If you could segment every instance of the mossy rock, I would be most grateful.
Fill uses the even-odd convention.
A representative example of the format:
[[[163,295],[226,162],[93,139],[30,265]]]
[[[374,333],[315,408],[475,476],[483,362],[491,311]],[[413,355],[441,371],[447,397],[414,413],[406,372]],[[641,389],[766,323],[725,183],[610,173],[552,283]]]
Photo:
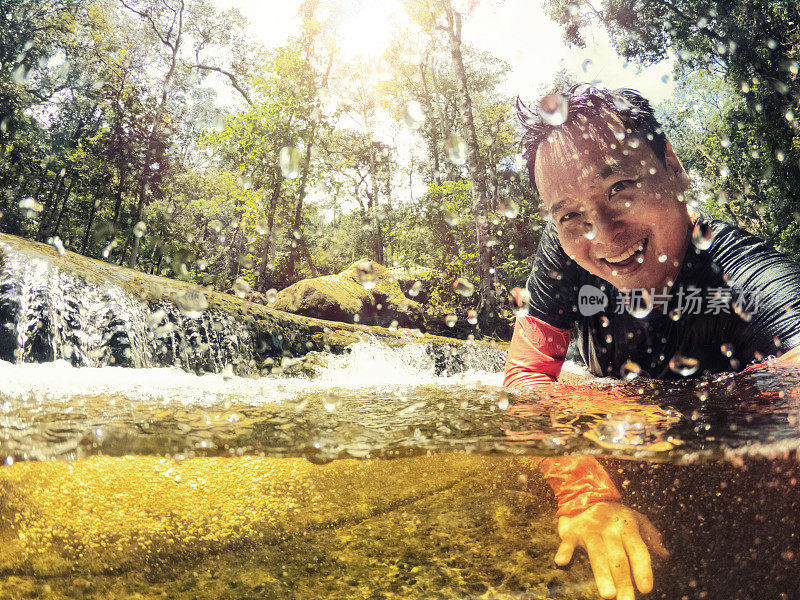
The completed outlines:
[[[363,258],[338,274],[302,280],[279,292],[273,305],[275,309],[315,318],[349,323],[358,322],[367,325],[390,326],[394,320],[399,327],[416,328],[423,326],[423,310],[420,304],[406,297],[398,283],[388,269],[373,261]]]

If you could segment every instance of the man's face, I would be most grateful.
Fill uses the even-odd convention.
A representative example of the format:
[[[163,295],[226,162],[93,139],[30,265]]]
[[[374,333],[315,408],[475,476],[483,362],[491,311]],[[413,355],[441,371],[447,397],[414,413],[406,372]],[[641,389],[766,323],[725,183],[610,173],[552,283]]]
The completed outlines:
[[[539,147],[535,167],[536,182],[544,205],[557,226],[560,243],[565,252],[583,268],[607,281],[619,289],[654,288],[657,292],[672,287],[690,240],[690,219],[682,196],[688,185],[688,177],[669,145],[665,166],[655,155],[648,144],[629,133],[623,137],[625,130],[621,124],[610,119],[608,123],[558,132]]]

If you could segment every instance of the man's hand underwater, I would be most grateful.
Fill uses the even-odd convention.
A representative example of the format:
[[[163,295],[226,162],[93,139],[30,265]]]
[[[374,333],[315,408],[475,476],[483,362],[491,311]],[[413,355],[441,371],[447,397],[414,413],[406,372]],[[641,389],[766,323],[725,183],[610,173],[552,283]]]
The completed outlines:
[[[651,592],[653,585],[653,577],[649,550],[663,558],[670,555],[662,543],[660,534],[648,519],[640,513],[615,502],[599,502],[575,516],[563,516],[559,518],[558,531],[562,541],[555,556],[555,562],[562,567],[570,562],[575,548],[579,546],[586,549],[600,594],[604,599],[634,600],[635,596],[631,575],[631,571],[638,590],[643,593]]]

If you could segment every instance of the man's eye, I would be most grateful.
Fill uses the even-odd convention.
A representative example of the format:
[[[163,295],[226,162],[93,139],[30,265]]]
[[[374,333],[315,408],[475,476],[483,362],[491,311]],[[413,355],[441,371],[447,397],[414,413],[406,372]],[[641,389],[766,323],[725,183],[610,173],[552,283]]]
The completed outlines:
[[[634,180],[622,180],[615,183],[610,187],[609,192],[609,198],[620,192],[624,190],[633,184],[634,184]]]
[[[563,224],[579,216],[579,213],[575,212],[569,212],[560,217],[559,222]]]

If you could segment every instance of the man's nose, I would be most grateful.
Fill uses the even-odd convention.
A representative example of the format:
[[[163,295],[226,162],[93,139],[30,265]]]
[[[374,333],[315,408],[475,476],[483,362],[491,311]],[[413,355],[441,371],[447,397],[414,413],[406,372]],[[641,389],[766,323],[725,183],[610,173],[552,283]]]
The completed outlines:
[[[590,213],[584,224],[585,235],[588,239],[592,239],[597,243],[612,242],[619,232],[623,229],[624,223],[625,212],[617,209],[597,209]]]

